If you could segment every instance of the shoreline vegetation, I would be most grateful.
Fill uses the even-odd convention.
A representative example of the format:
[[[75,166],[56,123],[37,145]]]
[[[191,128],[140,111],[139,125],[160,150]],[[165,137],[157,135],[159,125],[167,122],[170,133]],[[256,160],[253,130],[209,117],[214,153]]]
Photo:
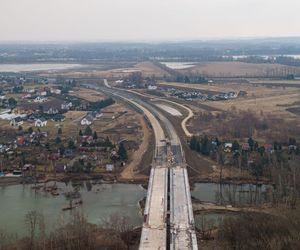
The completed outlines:
[[[55,174],[49,173],[45,178],[41,178],[36,181],[36,185],[37,184],[45,183],[53,181],[59,181],[63,182],[73,180],[83,181],[86,180],[100,180],[104,183],[119,183],[138,184],[147,185],[149,177],[145,176],[145,178],[135,178],[135,176],[130,179],[126,178],[122,178],[119,174],[110,174],[88,173],[85,174],[81,173],[69,173],[65,174],[63,173]],[[206,177],[199,175],[190,178],[190,185],[192,186],[196,183],[234,184],[240,185],[245,184],[254,184],[261,185],[265,184],[272,185],[276,185],[273,181],[267,178],[260,177],[259,179],[249,176],[227,176],[222,178],[221,183],[219,177],[210,175]],[[10,185],[25,184],[35,184],[34,179],[29,182],[25,179],[26,178],[9,176],[10,177],[2,176],[0,178],[0,186]]]
[[[141,231],[141,227],[134,227],[130,222],[130,218],[117,213],[109,215],[108,217],[103,220],[101,225],[92,224],[88,222],[84,214],[77,212],[72,213],[70,221],[66,222],[60,220],[56,228],[53,230],[47,233],[43,214],[36,211],[29,211],[24,218],[24,224],[28,230],[27,236],[20,238],[16,235],[7,233],[3,230],[0,229],[0,249],[6,250],[23,250],[32,249],[39,250],[78,249],[128,249],[137,245]]]

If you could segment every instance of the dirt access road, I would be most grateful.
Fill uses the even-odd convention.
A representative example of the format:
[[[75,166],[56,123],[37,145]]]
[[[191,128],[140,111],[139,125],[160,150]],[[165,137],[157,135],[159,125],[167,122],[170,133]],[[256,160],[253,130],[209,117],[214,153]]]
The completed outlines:
[[[133,180],[135,181],[139,180],[143,181],[149,178],[148,177],[148,176],[138,173],[137,165],[138,166],[140,165],[142,160],[142,156],[145,154],[148,149],[148,144],[150,140],[150,136],[151,136],[148,128],[143,117],[139,115],[139,121],[142,127],[142,130],[143,136],[141,140],[142,142],[139,147],[137,151],[135,151],[132,157],[132,161],[128,164],[122,172],[121,172],[119,180],[122,181],[129,181]]]

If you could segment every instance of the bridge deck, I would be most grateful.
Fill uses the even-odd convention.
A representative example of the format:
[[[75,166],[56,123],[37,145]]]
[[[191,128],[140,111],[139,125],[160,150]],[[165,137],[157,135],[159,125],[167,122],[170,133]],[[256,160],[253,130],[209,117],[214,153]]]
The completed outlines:
[[[166,249],[166,223],[167,201],[167,180],[168,168],[160,166],[156,166],[151,169],[150,182],[149,180],[147,199],[144,213],[144,217],[145,221],[143,226],[140,244],[140,249]]]
[[[167,203],[167,188],[166,184],[167,180],[167,173],[168,169],[166,168],[162,168],[157,167],[153,168],[153,170],[154,174],[153,175],[152,185],[150,197],[148,200],[149,206],[147,203],[148,210],[148,214],[145,214],[148,218],[146,222],[148,226],[155,227],[161,227],[165,225],[165,219]]]
[[[162,229],[150,228],[143,227],[140,244],[139,249],[143,249],[160,250],[164,250],[167,248],[166,245],[166,228]]]
[[[170,220],[171,228],[171,239],[172,237],[171,249],[197,249],[197,243],[195,231],[194,226],[194,219],[191,200],[190,189],[188,179],[187,171],[185,167],[177,166],[171,169],[171,199],[170,197],[171,205],[171,222]]]

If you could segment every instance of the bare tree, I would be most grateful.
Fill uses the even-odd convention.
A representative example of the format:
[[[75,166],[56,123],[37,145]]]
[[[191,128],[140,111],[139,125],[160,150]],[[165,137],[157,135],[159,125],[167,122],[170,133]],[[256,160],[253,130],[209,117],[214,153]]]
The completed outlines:
[[[120,236],[120,237],[124,242],[126,245],[128,250],[129,250],[131,241],[133,234],[133,226],[130,222],[130,218],[119,213],[114,213],[110,215],[105,219],[104,219],[102,224],[105,229],[107,229],[111,230]]]
[[[74,212],[69,223],[62,225],[56,230],[51,234],[48,243],[48,249],[63,250],[67,249],[84,250],[95,250],[95,240],[96,226],[88,223],[86,217],[82,213],[78,212]]]
[[[17,238],[16,236],[9,234],[4,231],[0,230],[0,250],[7,250],[14,249],[13,247],[13,243],[16,242]]]
[[[35,238],[37,235],[38,227],[40,223],[42,215],[39,212],[35,211],[29,211],[25,216],[25,223],[28,228],[29,232],[30,236],[29,234],[30,240],[29,245],[29,249],[35,249],[35,241],[34,243]]]

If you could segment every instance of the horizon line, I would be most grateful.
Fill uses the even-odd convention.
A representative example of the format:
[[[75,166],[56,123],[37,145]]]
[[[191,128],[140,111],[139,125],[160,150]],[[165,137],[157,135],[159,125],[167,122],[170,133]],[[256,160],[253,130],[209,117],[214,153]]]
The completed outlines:
[[[127,39],[123,40],[119,39],[104,39],[100,40],[96,39],[95,40],[91,39],[92,40],[86,39],[87,40],[81,39],[73,39],[51,40],[33,40],[29,39],[7,40],[0,40],[0,44],[5,44],[9,43],[20,44],[57,44],[64,43],[62,44],[71,43],[169,43],[192,42],[204,42],[227,41],[242,41],[253,40],[284,39],[300,39],[300,35],[296,36],[252,36],[230,37],[231,36],[225,37],[214,37],[192,38],[187,38],[183,39],[179,38],[157,39]]]

